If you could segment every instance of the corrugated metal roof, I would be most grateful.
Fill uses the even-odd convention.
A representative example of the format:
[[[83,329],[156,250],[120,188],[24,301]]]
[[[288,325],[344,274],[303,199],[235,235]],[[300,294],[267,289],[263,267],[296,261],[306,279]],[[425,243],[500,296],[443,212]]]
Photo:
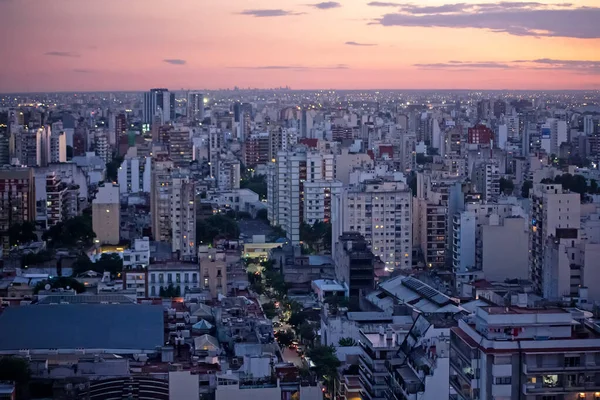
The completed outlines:
[[[74,349],[153,350],[164,343],[163,309],[161,306],[126,304],[63,304],[61,305],[35,305],[7,308],[0,316],[0,351],[8,351],[26,349]]]

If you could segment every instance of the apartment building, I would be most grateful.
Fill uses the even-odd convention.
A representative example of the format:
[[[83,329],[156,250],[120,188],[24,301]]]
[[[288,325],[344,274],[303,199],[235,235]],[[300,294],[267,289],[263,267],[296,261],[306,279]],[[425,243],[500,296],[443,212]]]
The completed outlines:
[[[373,290],[375,285],[374,278],[375,278],[374,267],[375,256],[369,249],[368,243],[360,233],[356,232],[345,232],[338,237],[339,243],[336,247],[334,255],[335,274],[337,281],[341,283],[345,288],[348,296],[357,300],[361,294],[365,294]]]
[[[93,230],[96,235],[96,241],[101,244],[110,244],[115,245],[120,242],[120,204],[119,185],[110,183],[104,185],[99,187],[95,198],[92,202],[92,216]]]
[[[294,244],[300,244],[300,226],[302,222],[313,223],[319,220],[328,221],[331,217],[330,202],[331,194],[338,192],[342,185],[334,180],[334,156],[330,154],[322,154],[311,152],[304,146],[300,146],[293,150],[278,152],[276,162],[269,166],[268,173],[268,215],[272,225],[279,225],[286,231],[288,239]]]
[[[484,200],[489,201],[493,201],[497,200],[500,194],[500,176],[498,163],[491,159],[487,161],[477,164],[474,168],[472,178],[477,191],[482,194]]]
[[[246,167],[252,168],[260,164],[266,164],[272,161],[271,144],[271,138],[269,132],[261,132],[259,133],[253,133],[246,137],[244,144],[244,163]]]
[[[120,187],[121,194],[130,193],[138,193],[142,192],[146,193],[150,193],[151,189],[151,181],[152,161],[151,157],[138,157],[136,151],[133,155],[132,154],[127,153],[118,171],[118,180]]]
[[[218,160],[217,171],[218,169],[217,178],[217,182],[219,190],[235,190],[240,188],[240,182],[241,178],[240,169],[240,162],[237,160]]]
[[[200,277],[199,267],[197,263],[168,262],[162,263],[150,264],[147,269],[148,279],[148,296],[153,297],[161,296],[161,289],[165,290],[171,287],[178,289],[181,296],[185,296],[186,292],[193,288],[200,288],[199,275]]]
[[[196,229],[195,184],[186,173],[173,172],[171,179],[170,194],[169,198],[170,206],[171,238],[172,252],[176,254],[178,259],[189,261],[193,260],[197,256]]]
[[[333,206],[332,233],[332,250],[338,245],[339,236],[344,232],[357,232],[364,236],[370,246],[371,251],[382,260],[389,271],[398,268],[406,269],[412,267],[412,193],[406,184],[402,182],[385,181],[381,179],[372,179],[349,187],[334,196]]]
[[[582,311],[553,308],[538,309],[514,307],[494,307],[478,307],[473,316],[460,321],[457,327],[451,329],[450,340],[450,385],[452,389],[451,399],[518,399],[553,400],[598,399],[600,390],[600,327],[593,321],[586,319]]]
[[[579,194],[564,190],[560,184],[541,184],[535,184],[530,193],[530,209],[531,224],[529,236],[529,241],[531,276],[536,291],[541,294],[549,277],[543,269],[547,240],[550,238],[571,240],[576,239],[580,225],[581,203]]]
[[[199,257],[201,284],[201,288],[210,293],[211,298],[216,298],[220,295],[227,295],[227,267],[226,254],[224,251],[213,248],[210,248],[200,254]]]
[[[35,189],[35,182],[32,168],[4,167],[0,169],[0,236],[1,244],[4,249],[8,249],[9,245],[9,239],[8,232],[9,228],[15,224],[20,224],[27,221],[35,222],[36,214]]]

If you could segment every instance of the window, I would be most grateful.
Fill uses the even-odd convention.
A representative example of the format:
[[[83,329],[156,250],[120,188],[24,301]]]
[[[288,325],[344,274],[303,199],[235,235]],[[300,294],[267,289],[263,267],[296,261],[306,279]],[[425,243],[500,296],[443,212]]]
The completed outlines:
[[[187,283],[189,282],[189,273],[185,273],[184,276],[184,282]]]
[[[159,283],[163,283],[164,281],[164,275],[165,274],[161,273],[159,275]]]
[[[507,377],[496,377],[495,380],[495,384],[500,385],[507,385],[511,384],[511,377],[509,376]]]
[[[155,274],[152,274],[151,277],[151,283],[155,283],[156,278]]]
[[[564,358],[564,366],[567,367],[576,367],[580,366],[580,356],[568,356]]]
[[[209,284],[209,280],[210,279],[206,278],[204,280],[204,287],[207,288],[208,288]]]
[[[172,274],[170,273],[168,273],[167,277],[167,281],[168,283],[172,283]]]
[[[181,281],[181,275],[180,273],[176,273],[176,283],[180,283]]]

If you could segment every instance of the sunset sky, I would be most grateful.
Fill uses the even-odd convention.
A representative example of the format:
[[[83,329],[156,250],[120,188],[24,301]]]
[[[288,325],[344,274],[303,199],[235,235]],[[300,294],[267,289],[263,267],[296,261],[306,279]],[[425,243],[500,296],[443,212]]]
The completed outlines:
[[[511,2],[480,0],[393,2],[361,0],[345,0],[321,2],[279,0],[0,0],[0,91],[143,90],[153,87],[213,89],[237,86],[265,88],[288,85],[295,89],[335,88],[340,89],[458,89],[600,89],[600,0],[550,0]]]

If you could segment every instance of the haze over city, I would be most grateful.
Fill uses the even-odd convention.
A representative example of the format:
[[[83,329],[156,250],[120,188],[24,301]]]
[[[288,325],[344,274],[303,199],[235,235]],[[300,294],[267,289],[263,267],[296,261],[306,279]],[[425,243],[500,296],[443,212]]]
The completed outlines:
[[[205,1],[182,0],[175,3],[162,0],[108,0],[100,2],[76,0],[2,0],[0,4],[0,29],[7,40],[1,41],[0,92],[131,90],[144,90],[150,87],[190,88],[275,87],[288,85],[295,89],[335,88],[340,89],[396,88],[409,89],[596,89],[600,86],[600,8],[596,0],[513,2],[431,0],[408,3],[359,0],[317,2],[258,0]]]

